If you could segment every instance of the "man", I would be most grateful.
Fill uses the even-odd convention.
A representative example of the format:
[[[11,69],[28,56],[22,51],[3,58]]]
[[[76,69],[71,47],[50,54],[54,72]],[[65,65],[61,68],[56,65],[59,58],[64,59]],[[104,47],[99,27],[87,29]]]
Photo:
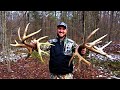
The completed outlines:
[[[50,49],[50,57],[49,64],[50,78],[53,79],[73,79],[73,64],[72,62],[70,66],[68,65],[70,60],[77,45],[76,42],[75,42],[72,40],[68,38],[67,37],[68,27],[67,29],[67,24],[63,23],[65,22],[60,22],[57,26],[57,37],[55,39],[51,39],[48,41],[56,46],[51,46]],[[82,52],[84,55],[86,51],[84,50]],[[33,41],[32,44],[34,43]]]

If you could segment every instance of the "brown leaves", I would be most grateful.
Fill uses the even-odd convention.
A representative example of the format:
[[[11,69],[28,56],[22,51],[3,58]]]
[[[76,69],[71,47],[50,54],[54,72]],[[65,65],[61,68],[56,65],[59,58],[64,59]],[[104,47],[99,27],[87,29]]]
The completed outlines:
[[[7,68],[5,64],[4,66],[1,62],[0,65],[0,78],[5,79],[49,79],[48,63],[49,62],[45,62],[45,64],[41,63],[40,61],[36,59],[29,58],[25,60],[25,59],[18,60],[18,62],[11,62],[11,69],[15,72],[9,73],[7,70]]]
[[[48,61],[49,61],[48,59],[50,58],[46,57],[45,59],[45,63],[43,63],[39,60],[37,59],[29,58],[25,60],[26,59],[21,59],[16,62],[11,62],[11,69],[15,72],[8,72],[7,67],[5,64],[1,63],[0,64],[0,79],[50,79],[49,74],[50,74],[49,72],[49,68],[48,64],[49,65]],[[87,64],[81,63],[80,70],[78,70],[78,66],[76,65],[74,69],[74,78],[77,79],[101,79],[109,77],[109,74],[108,74],[101,70],[103,69],[100,69],[99,71],[99,69],[95,67],[91,67],[91,68],[86,65]]]
[[[88,67],[84,64],[81,64],[80,68],[79,69],[81,70],[78,70],[78,67],[73,68],[75,69],[74,76],[75,79],[105,79],[109,78],[111,74],[109,73],[107,73],[101,69],[99,69],[95,67]]]

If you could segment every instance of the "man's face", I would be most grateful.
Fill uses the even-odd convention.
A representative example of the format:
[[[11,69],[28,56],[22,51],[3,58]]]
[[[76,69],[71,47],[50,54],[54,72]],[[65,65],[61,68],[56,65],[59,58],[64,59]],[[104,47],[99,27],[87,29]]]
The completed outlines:
[[[67,32],[67,29],[64,27],[60,26],[61,27],[57,27],[57,33],[60,38],[64,38],[62,37],[66,36]]]

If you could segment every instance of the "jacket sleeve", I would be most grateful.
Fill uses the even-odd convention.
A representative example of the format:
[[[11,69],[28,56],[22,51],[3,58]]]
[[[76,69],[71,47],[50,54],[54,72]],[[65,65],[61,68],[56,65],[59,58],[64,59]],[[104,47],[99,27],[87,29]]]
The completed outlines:
[[[78,45],[75,41],[72,48],[72,52],[75,52],[75,48],[76,49]]]

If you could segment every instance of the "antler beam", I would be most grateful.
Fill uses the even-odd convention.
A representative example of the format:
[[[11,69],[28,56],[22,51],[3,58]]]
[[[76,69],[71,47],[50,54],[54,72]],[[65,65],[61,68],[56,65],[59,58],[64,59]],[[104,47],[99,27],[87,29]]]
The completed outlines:
[[[79,61],[83,61],[84,62],[88,65],[89,65],[90,67],[91,63],[87,61],[87,60],[82,57],[78,51],[78,50],[80,47],[85,48],[93,52],[100,54],[109,58],[111,58],[111,56],[107,54],[107,53],[102,50],[109,45],[112,41],[108,42],[108,43],[101,47],[98,47],[94,45],[98,44],[102,42],[101,40],[107,36],[107,34],[103,36],[92,42],[88,43],[88,40],[100,29],[98,28],[96,29],[91,33],[89,35],[82,44],[78,45],[78,46],[75,51],[75,52],[72,57],[70,61],[69,62],[69,66],[71,62],[72,61],[74,56],[78,56],[79,60]]]
[[[37,45],[36,47],[26,42],[27,39],[40,32],[41,30],[41,29],[28,35],[26,34],[28,29],[28,27],[30,24],[29,22],[26,27],[23,35],[21,39],[20,32],[20,27],[18,30],[18,35],[20,41],[21,41],[20,45],[15,39],[15,43],[17,44],[10,44],[11,46],[20,47],[27,48],[28,50],[28,54],[27,59],[35,49],[36,50],[37,50],[40,56],[41,61],[43,62],[42,55],[41,53],[44,53],[48,55],[48,53],[42,50],[41,50],[40,46],[44,45],[49,46],[54,44],[50,44],[49,42],[45,42],[43,43],[39,41],[46,38],[49,36],[45,36],[38,39],[35,39],[33,40],[37,42],[36,46]]]

